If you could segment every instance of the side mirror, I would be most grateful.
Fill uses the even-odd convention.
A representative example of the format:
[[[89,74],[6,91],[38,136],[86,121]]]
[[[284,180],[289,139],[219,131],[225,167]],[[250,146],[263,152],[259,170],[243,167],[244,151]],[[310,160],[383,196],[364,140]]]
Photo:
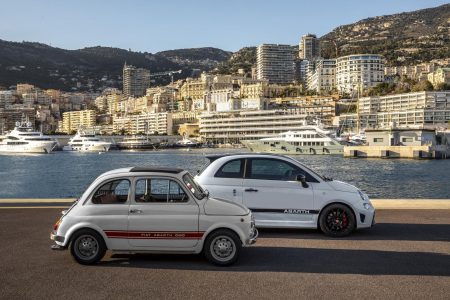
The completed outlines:
[[[301,183],[304,188],[308,188],[309,186],[306,181],[306,176],[304,174],[301,174],[297,175],[296,179],[298,182],[302,182]]]

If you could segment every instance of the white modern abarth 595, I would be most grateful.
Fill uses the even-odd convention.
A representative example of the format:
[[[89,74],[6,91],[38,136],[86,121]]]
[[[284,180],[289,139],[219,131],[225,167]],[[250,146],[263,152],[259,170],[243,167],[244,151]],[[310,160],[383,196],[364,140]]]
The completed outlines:
[[[119,169],[104,173],[97,178],[84,193],[63,215],[56,223],[50,237],[56,244],[52,248],[57,250],[69,248],[75,260],[82,264],[92,264],[101,260],[107,250],[129,253],[203,253],[210,262],[219,265],[230,265],[237,260],[241,247],[253,244],[256,240],[257,234],[252,213],[241,204],[210,198],[194,181],[191,175],[182,169],[168,168],[135,167]]]
[[[280,155],[258,154],[230,154],[224,155],[209,156],[210,163],[195,179],[200,185],[208,190],[211,196],[229,200],[246,206],[253,212],[257,227],[292,228],[319,228],[327,235],[335,237],[346,236],[356,229],[371,227],[374,223],[375,211],[367,195],[354,186],[319,175],[300,162],[290,157]]]

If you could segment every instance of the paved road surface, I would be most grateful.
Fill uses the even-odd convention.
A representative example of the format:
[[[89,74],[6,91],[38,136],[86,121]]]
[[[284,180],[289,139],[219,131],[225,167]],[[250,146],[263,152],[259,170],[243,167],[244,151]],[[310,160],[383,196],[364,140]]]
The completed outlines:
[[[254,247],[244,249],[240,260],[235,266],[224,268],[212,266],[200,256],[188,255],[113,255],[109,253],[101,263],[95,266],[80,266],[73,261],[68,251],[56,252],[50,250],[49,234],[53,223],[59,215],[60,209],[43,208],[39,209],[0,209],[0,258],[0,299],[133,299],[186,298],[205,299],[209,298],[232,299],[297,299],[302,298],[357,299],[450,299],[450,210],[381,210],[377,212],[377,226],[368,230],[360,231],[345,239],[329,239],[316,231],[304,230],[261,230],[260,238]]]

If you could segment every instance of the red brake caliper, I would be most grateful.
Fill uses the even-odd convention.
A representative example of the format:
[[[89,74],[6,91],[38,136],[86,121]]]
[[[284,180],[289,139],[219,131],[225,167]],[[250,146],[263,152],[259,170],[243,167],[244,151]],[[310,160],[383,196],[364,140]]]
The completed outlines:
[[[348,219],[347,218],[346,213],[343,213],[342,218],[342,224],[344,228],[347,227],[348,223]]]

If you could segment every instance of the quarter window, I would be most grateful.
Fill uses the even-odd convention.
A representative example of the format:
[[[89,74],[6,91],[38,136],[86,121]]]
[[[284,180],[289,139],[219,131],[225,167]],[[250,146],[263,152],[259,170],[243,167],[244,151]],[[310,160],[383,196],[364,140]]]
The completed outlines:
[[[226,163],[216,172],[215,177],[224,178],[243,178],[244,160],[240,159],[238,160],[233,160]]]
[[[108,182],[104,184],[97,190],[92,198],[92,203],[97,204],[119,204],[127,202],[129,191],[130,185],[130,181],[126,179],[118,179],[120,180],[115,180]]]
[[[156,178],[150,179],[140,179],[136,182],[135,193],[135,201],[138,202],[166,203],[180,203],[188,201],[188,197],[185,192],[177,182],[173,180],[168,179]]]

